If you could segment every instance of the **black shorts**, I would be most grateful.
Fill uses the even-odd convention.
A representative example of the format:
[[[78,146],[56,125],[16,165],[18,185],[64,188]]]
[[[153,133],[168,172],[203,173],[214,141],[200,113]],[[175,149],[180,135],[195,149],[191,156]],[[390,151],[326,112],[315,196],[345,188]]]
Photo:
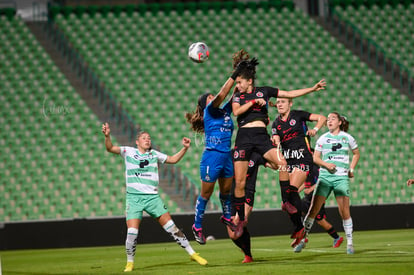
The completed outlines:
[[[296,168],[308,173],[309,173],[312,171],[313,167],[313,161],[311,157],[306,157],[298,159],[293,158],[289,159],[286,159],[288,170],[289,173],[293,171],[294,168]]]
[[[312,191],[310,194],[305,194],[305,195],[302,199],[302,212],[306,215],[309,210],[311,204],[313,193]],[[319,221],[326,218],[325,204],[323,204],[319,212],[315,218],[315,220]]]
[[[270,137],[265,127],[255,127],[251,128],[240,128],[238,131],[235,142],[234,153],[233,157],[234,161],[249,161],[252,152],[254,151],[258,153],[262,156],[274,147],[271,142]]]

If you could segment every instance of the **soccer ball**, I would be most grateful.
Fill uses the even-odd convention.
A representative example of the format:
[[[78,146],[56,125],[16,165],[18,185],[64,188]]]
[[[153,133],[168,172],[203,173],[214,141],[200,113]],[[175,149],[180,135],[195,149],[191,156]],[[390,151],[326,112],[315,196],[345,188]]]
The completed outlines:
[[[209,50],[207,45],[203,42],[195,42],[197,43],[193,43],[189,48],[188,53],[189,58],[193,61],[197,63],[201,63],[206,61],[209,57]]]

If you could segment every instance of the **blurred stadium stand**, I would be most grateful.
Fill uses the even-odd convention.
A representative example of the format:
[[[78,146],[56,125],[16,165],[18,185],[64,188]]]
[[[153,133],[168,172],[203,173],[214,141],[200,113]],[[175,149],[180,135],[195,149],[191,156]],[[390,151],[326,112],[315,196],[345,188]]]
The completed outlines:
[[[183,114],[194,109],[199,95],[207,91],[217,93],[231,72],[231,54],[242,47],[259,59],[257,84],[275,86],[287,90],[311,86],[323,77],[329,82],[327,90],[296,99],[293,107],[325,115],[334,110],[347,116],[351,122],[350,132],[358,141],[361,151],[361,158],[355,177],[351,182],[353,205],[363,205],[414,202],[414,191],[405,188],[405,179],[414,175],[413,145],[414,139],[413,130],[414,104],[408,97],[389,83],[309,16],[294,8],[292,1],[271,1],[258,3],[212,2],[110,6],[49,6],[49,21],[43,28],[77,75],[114,117],[124,121],[124,112],[130,118],[125,127],[127,133],[132,139],[137,124],[151,133],[154,141],[162,152],[173,153],[179,148],[182,135],[193,139],[193,147],[177,168],[163,171],[165,190],[162,194],[173,214],[184,210],[170,196],[174,197],[177,193],[188,202],[189,210],[199,187],[198,166],[203,146],[202,137],[192,134]],[[4,130],[0,135],[0,142],[5,149],[1,157],[1,175],[0,193],[4,194],[0,207],[0,221],[12,221],[122,215],[124,195],[123,165],[120,159],[106,154],[100,131],[101,118],[77,92],[22,20],[11,13],[1,14],[0,60],[5,66],[0,67],[1,87],[1,120]],[[261,167],[257,184],[256,209],[281,208],[277,173]],[[187,58],[187,48],[193,41],[205,41],[211,49],[211,58],[204,64],[191,63]],[[401,1],[396,5],[367,5],[362,9],[371,10],[374,17],[381,15],[386,6],[386,14],[396,14],[394,20],[405,20],[394,26],[404,26],[406,18],[397,15],[405,1]],[[361,22],[358,26],[371,41],[385,43],[390,55],[400,50],[401,44],[384,42],[383,36],[377,36],[370,27]],[[355,14],[362,7],[333,5],[335,12],[345,18],[355,19]],[[401,61],[412,60],[409,55],[392,56],[407,67],[414,66]],[[219,209],[218,196],[212,195],[210,210]],[[269,118],[274,119],[276,111],[271,109]],[[330,199],[327,205],[335,205],[334,200]],[[391,24],[389,33],[396,33]]]

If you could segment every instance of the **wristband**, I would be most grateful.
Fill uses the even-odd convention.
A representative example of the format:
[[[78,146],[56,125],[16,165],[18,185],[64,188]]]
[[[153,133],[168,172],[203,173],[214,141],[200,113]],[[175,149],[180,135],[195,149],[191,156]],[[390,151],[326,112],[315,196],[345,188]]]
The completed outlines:
[[[240,72],[240,71],[236,69],[232,74],[231,77],[234,81],[236,79]]]
[[[313,130],[315,130],[316,132],[320,129],[318,127],[314,127]]]
[[[350,173],[353,173],[354,171],[353,167],[352,169],[351,167],[349,170]]]

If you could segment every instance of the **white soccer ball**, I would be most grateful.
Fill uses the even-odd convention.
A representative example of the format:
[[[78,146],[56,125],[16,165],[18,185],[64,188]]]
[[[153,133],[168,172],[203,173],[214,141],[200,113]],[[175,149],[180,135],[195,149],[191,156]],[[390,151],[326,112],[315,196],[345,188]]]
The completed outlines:
[[[195,42],[197,43],[193,43],[189,48],[188,53],[189,58],[193,61],[197,63],[201,63],[206,61],[209,57],[209,49],[206,43],[202,42]]]

